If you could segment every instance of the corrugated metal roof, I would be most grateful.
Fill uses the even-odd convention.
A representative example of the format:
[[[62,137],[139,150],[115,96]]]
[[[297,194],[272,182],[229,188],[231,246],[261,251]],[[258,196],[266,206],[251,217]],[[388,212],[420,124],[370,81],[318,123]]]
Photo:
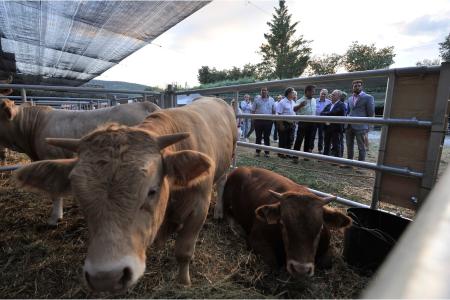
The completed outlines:
[[[172,27],[204,6],[211,1],[7,1],[1,0],[0,5],[0,73],[16,73],[14,83],[79,85],[101,74]]]

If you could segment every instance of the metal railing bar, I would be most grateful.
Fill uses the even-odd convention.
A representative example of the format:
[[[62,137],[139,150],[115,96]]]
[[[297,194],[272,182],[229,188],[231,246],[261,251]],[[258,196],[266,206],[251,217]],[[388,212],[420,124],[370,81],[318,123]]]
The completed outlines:
[[[330,156],[305,152],[286,149],[270,146],[261,145],[257,144],[249,143],[238,141],[237,145],[249,148],[265,150],[271,151],[277,153],[285,154],[294,156],[314,159],[356,167],[387,172],[402,175],[421,178],[423,177],[423,173],[413,171],[407,168],[402,168],[394,167],[383,165],[378,165],[373,163],[362,161],[358,161]]]
[[[89,98],[69,97],[55,97],[35,96],[28,96],[28,99],[35,101],[46,100],[58,100],[62,101],[71,100],[75,100],[84,101],[82,100],[89,101],[110,101],[110,99],[100,98]],[[11,100],[22,100],[22,97],[20,96],[3,96]]]
[[[0,166],[0,172],[11,171],[13,171],[19,168],[24,166],[25,165],[17,164],[19,165],[4,166]]]
[[[263,86],[272,87],[306,84],[311,84],[334,81],[356,79],[360,79],[382,77],[386,77],[393,73],[396,74],[423,74],[438,73],[440,70],[440,66],[435,66],[431,67],[413,67],[389,69],[371,70],[337,74],[306,77],[288,79],[257,82],[253,83],[226,86],[202,89],[193,89],[174,92],[177,94],[208,93],[215,93],[237,91],[244,91],[258,88]]]
[[[122,89],[111,89],[89,88],[75,87],[61,86],[39,85],[12,84],[0,84],[0,89],[12,88],[13,89],[41,90],[52,91],[77,92],[94,93],[104,93],[129,94],[144,95],[142,94],[149,95],[160,95],[161,93],[149,91],[124,90]]]
[[[364,117],[353,117],[323,116],[301,115],[282,115],[260,114],[237,114],[237,117],[249,119],[275,120],[290,121],[317,122],[323,122],[349,124],[370,124],[393,125],[413,126],[422,127],[432,127],[432,121],[424,121],[418,120],[414,118],[410,119],[386,118]]]

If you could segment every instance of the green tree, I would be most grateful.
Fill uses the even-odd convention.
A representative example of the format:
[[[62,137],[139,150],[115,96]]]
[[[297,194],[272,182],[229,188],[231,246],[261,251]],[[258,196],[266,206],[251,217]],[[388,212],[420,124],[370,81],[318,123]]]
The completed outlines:
[[[198,71],[198,77],[197,75],[198,81],[202,84],[212,83],[211,78],[212,76],[210,68],[207,66],[202,66]]]
[[[436,66],[440,65],[441,61],[439,58],[437,58],[432,60],[428,59],[423,59],[422,61],[418,61],[416,64],[416,66],[420,67],[421,66]]]
[[[242,77],[243,77],[242,73],[240,68],[236,67],[232,67],[231,69],[227,70],[226,71],[226,75],[227,73],[226,79],[231,80],[236,80]]]
[[[307,72],[311,75],[319,75],[334,74],[337,72],[337,68],[342,65],[342,55],[339,55],[334,53],[330,55],[325,55],[322,57],[316,57],[312,58],[309,62],[309,72]]]
[[[440,47],[439,49],[441,57],[445,62],[450,62],[450,32],[449,34],[446,38],[442,43],[439,43]]]
[[[311,50],[308,46],[310,41],[304,40],[302,35],[295,37],[297,22],[291,23],[291,14],[289,14],[284,0],[279,0],[279,8],[275,8],[275,12],[272,16],[272,21],[267,23],[270,28],[270,32],[263,35],[267,41],[260,46],[260,53],[263,57],[262,66],[259,68],[264,76],[271,79],[277,78],[279,79],[296,77],[301,75],[307,66],[308,61],[310,57]]]
[[[253,64],[247,63],[249,64],[244,65],[241,73],[243,78],[250,77],[255,78],[259,77],[257,75],[257,70],[258,66]]]
[[[380,69],[387,68],[394,63],[393,57],[395,57],[394,50],[394,46],[377,49],[374,44],[368,45],[361,45],[354,41],[345,54],[344,65],[349,72],[358,71]]]

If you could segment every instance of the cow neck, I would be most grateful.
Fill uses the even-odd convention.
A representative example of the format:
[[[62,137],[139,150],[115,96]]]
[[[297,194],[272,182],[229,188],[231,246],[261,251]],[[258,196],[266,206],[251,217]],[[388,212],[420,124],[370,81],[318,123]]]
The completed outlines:
[[[36,142],[38,138],[38,134],[44,121],[43,115],[47,112],[51,110],[51,108],[43,106],[42,107],[36,106],[30,107],[20,107],[18,114],[15,119],[16,120],[16,132],[19,136],[15,138],[16,142],[16,146],[20,149],[17,150],[26,154],[34,161],[39,159],[38,155],[36,151]]]

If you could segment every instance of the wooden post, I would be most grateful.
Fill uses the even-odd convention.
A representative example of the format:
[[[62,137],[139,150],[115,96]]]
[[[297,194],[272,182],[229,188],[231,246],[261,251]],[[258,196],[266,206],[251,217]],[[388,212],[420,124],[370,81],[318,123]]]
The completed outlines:
[[[386,93],[383,114],[383,119],[390,119],[391,107],[396,75],[392,72],[388,77]],[[384,154],[385,156],[387,138],[389,127],[388,125],[383,125],[381,131],[380,141],[377,161],[377,165],[384,165]],[[371,208],[373,209],[377,209],[379,205],[379,199],[382,171],[377,171],[373,190]]]
[[[449,95],[450,97],[450,62],[441,64],[441,67],[434,105],[434,110],[432,118],[432,126],[429,139],[424,174],[421,184],[421,190],[418,200],[419,207],[426,198],[433,187],[438,173],[441,155],[447,127],[448,113],[447,114]]]
[[[415,118],[433,123],[432,128],[426,127],[409,127],[397,125],[390,125],[388,130],[384,131],[381,139],[379,163],[390,166],[406,167],[413,171],[425,173],[423,178],[415,178],[388,173],[377,173],[372,202],[372,208],[376,208],[379,201],[385,202],[412,209],[417,209],[419,205],[425,198],[431,189],[436,179],[445,131],[446,116],[449,91],[450,73],[449,63],[447,66],[442,65],[440,74],[434,73],[427,73],[425,68],[423,73],[406,73],[396,74],[388,88],[387,96],[391,95],[391,103],[387,102],[385,117],[394,118]]]

